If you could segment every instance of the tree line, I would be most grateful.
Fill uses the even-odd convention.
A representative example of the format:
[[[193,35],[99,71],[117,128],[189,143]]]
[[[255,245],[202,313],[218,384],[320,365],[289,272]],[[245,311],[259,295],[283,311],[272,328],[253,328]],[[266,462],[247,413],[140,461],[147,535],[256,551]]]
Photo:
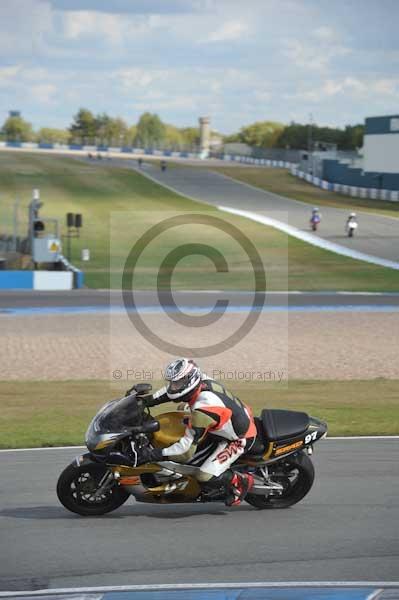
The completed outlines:
[[[343,128],[321,127],[314,124],[301,124],[293,122],[287,125],[278,122],[268,121],[261,121],[241,128],[239,132],[224,138],[225,143],[232,142],[236,142],[245,143],[251,146],[261,148],[275,148],[296,149],[321,148],[325,147],[329,144],[336,144],[339,150],[354,150],[363,146],[363,142],[364,128],[364,124],[348,125]]]
[[[9,116],[4,123],[0,135],[1,139],[9,141],[72,144],[156,148],[167,148],[173,150],[193,150],[198,148],[200,135],[198,127],[187,127],[179,128],[169,124],[163,123],[157,114],[146,112],[141,115],[137,123],[129,126],[124,119],[111,117],[105,113],[94,115],[89,109],[81,108],[74,117],[70,127],[66,129],[61,129],[44,127],[35,132],[31,124],[20,116]]]
[[[137,147],[177,150],[197,150],[199,145],[199,127],[179,128],[163,122],[158,115],[148,112],[143,113],[136,124],[130,126],[121,118],[115,118],[104,113],[96,115],[86,108],[81,108],[74,117],[70,127],[66,129],[59,129],[44,127],[35,132],[30,123],[19,116],[9,116],[3,125],[0,136],[3,140],[24,142],[31,141],[51,143]],[[363,143],[364,128],[363,124],[349,125],[343,128],[323,127],[312,124],[301,124],[292,122],[288,125],[272,121],[258,121],[242,128],[234,134],[222,137],[225,143],[238,142],[257,148],[273,148],[306,149],[310,146],[315,147],[316,141],[321,148],[323,144],[336,144],[339,150],[354,150],[361,147]]]

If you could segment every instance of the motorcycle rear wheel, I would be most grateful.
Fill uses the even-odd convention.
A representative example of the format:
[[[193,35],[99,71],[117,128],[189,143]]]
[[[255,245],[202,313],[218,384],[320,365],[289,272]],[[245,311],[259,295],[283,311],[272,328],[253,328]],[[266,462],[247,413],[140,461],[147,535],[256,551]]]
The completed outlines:
[[[284,486],[284,492],[280,495],[273,495],[263,496],[248,493],[244,500],[251,505],[259,509],[268,509],[287,508],[297,503],[305,497],[312,487],[314,479],[314,466],[307,454],[302,452],[287,458],[284,462],[276,464],[274,468],[276,475],[269,466],[270,478]]]
[[[94,493],[98,487],[99,483],[107,471],[107,468],[101,465],[91,464],[78,467],[72,463],[62,472],[58,480],[57,487],[57,494],[58,498],[65,508],[77,514],[84,516],[99,516],[110,512],[121,506],[129,498],[129,493],[115,484],[110,489],[106,490],[100,498],[95,498]]]

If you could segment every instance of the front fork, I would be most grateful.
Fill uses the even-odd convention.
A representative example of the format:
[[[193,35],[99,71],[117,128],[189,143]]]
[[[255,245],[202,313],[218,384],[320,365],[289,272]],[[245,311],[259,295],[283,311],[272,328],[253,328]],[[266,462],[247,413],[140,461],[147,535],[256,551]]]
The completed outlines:
[[[100,496],[109,490],[109,489],[115,485],[116,481],[114,474],[112,471],[107,471],[101,479],[99,483],[99,485],[97,489],[93,495],[95,498],[102,497]]]

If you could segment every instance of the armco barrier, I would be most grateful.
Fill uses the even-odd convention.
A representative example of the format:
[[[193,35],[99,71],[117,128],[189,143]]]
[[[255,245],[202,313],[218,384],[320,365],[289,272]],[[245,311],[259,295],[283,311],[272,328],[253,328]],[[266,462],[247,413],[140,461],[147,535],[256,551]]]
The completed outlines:
[[[40,290],[44,291],[59,290],[70,290],[74,288],[78,288],[83,287],[84,275],[82,271],[76,269],[67,271],[30,271],[18,270],[14,271],[8,270],[0,271],[0,290]]]
[[[356,197],[395,202],[399,202],[399,191],[388,190],[384,189],[368,188],[351,186],[337,183],[333,183],[320,179],[302,171],[293,166],[291,169],[291,174],[301,179],[305,180],[311,184],[326,190],[354,197]]]
[[[33,275],[34,271],[9,271],[5,270],[0,272],[0,289],[23,289],[30,290],[34,289]]]
[[[125,154],[143,154],[155,156],[163,156],[192,159],[201,157],[198,152],[164,150],[160,150],[152,148],[139,148],[127,146],[119,147],[109,147],[105,145],[100,145],[62,144],[54,144],[42,142],[38,143],[24,142],[0,142],[0,147],[5,147],[25,149],[40,149],[61,151],[66,150],[86,152],[105,152]],[[295,163],[278,160],[259,158],[249,156],[224,154],[220,156],[220,160],[226,160],[261,166],[285,168],[291,168],[297,165]]]

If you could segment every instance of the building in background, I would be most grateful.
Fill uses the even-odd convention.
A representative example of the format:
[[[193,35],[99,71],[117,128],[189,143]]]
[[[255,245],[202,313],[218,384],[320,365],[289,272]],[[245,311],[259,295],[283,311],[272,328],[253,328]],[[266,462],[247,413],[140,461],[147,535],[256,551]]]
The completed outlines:
[[[391,115],[393,116],[371,117],[366,119],[363,152],[363,170],[366,172],[373,172],[392,173],[399,174],[399,115]]]
[[[366,118],[365,127],[364,144],[360,156],[346,159],[342,157],[325,157],[321,162],[321,168],[313,174],[328,182],[361,188],[382,189],[394,191],[399,191],[399,115],[389,115],[391,116],[372,117]]]

